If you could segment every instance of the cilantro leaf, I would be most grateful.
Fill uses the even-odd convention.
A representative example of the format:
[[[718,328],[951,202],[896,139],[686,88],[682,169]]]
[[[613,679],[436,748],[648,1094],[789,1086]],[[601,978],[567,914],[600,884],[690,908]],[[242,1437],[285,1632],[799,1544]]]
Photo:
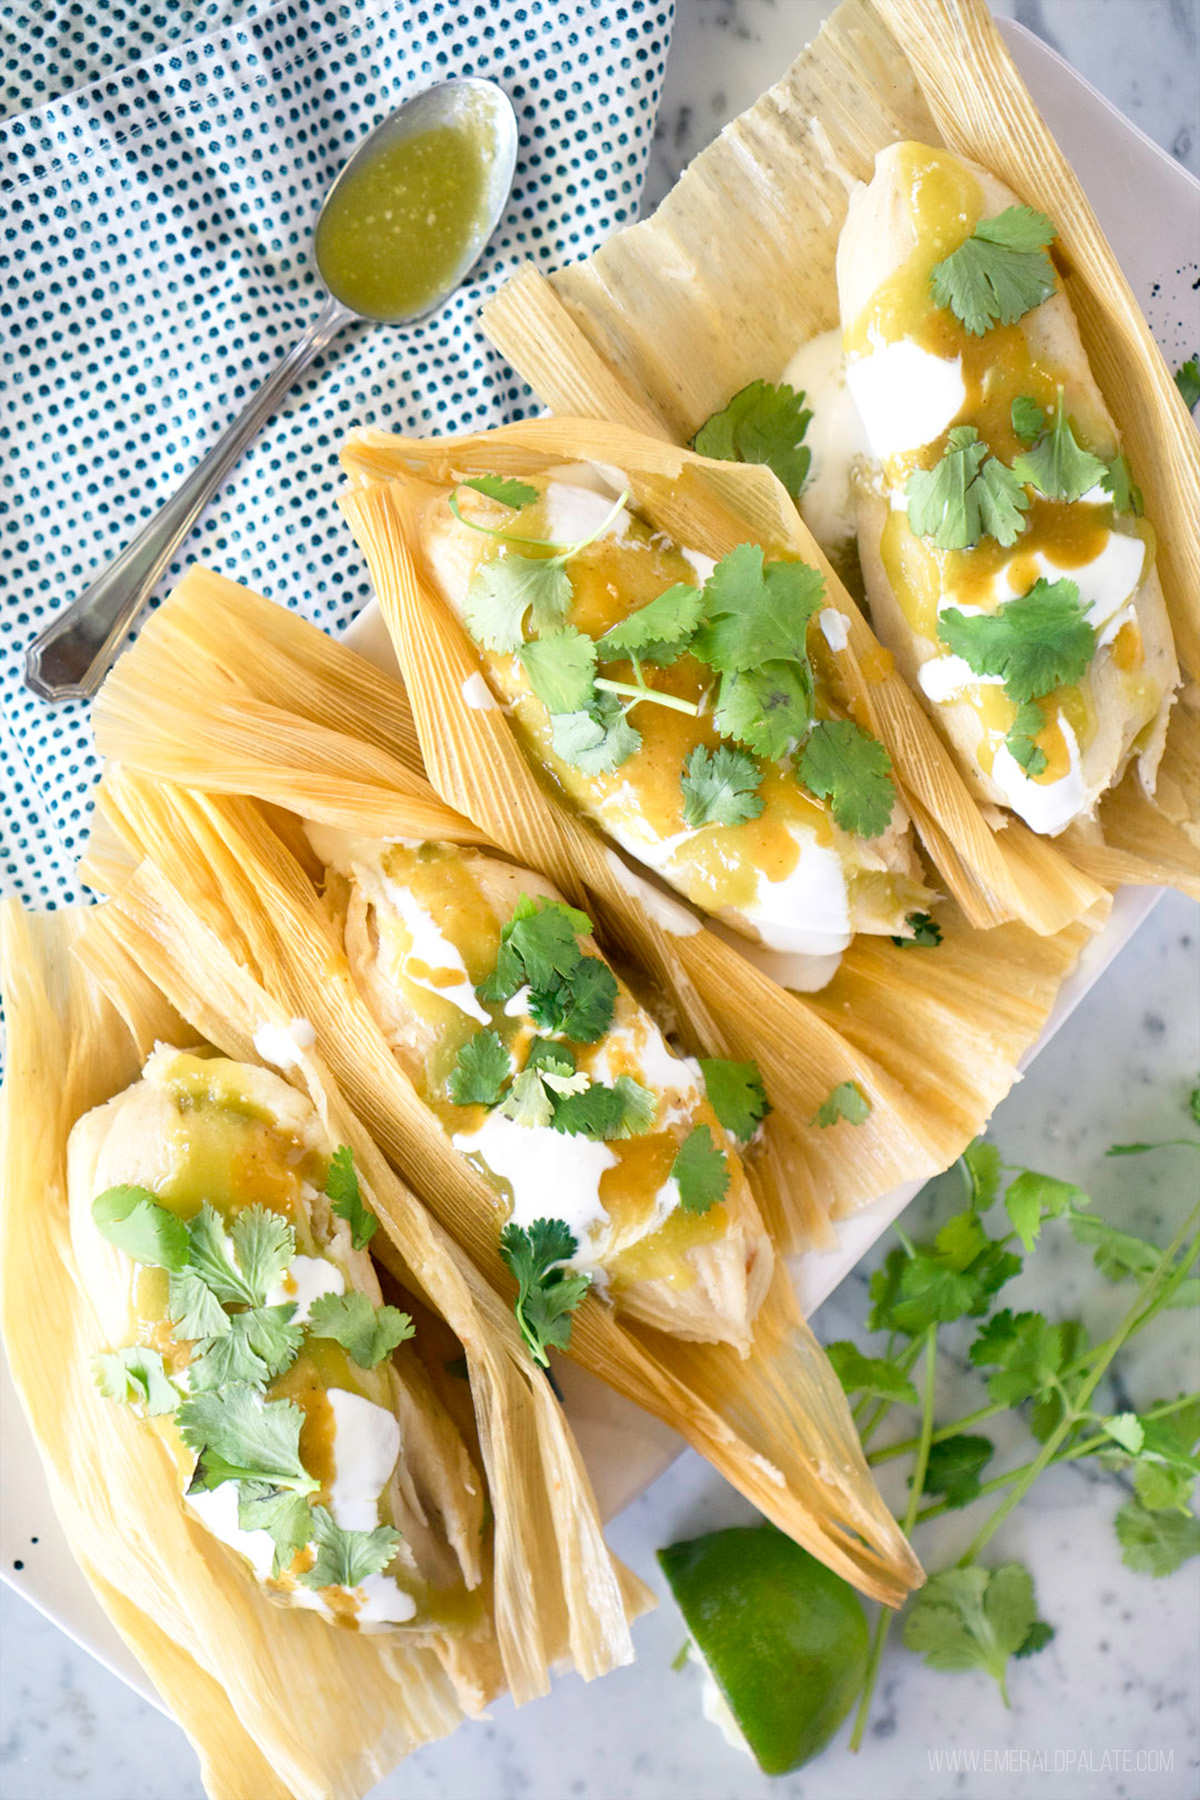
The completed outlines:
[[[643,659],[662,666],[674,661],[689,644],[703,617],[704,599],[702,590],[685,583],[678,583],[605,632],[597,642],[597,655],[603,661],[631,658]]]
[[[657,1096],[630,1076],[621,1075],[611,1087],[595,1082],[581,1092],[569,1093],[556,1100],[552,1122],[555,1129],[570,1135],[584,1135],[596,1140],[610,1141],[644,1134],[651,1128],[657,1113]]]
[[[929,1667],[952,1671],[983,1669],[997,1682],[1006,1706],[1010,1704],[1006,1684],[1007,1661],[1024,1647],[1037,1620],[1032,1577],[1021,1564],[1009,1563],[990,1571],[977,1565],[947,1570],[932,1576],[916,1598],[904,1622],[905,1646],[923,1655]]]
[[[311,1510],[312,1535],[317,1547],[317,1555],[312,1567],[299,1574],[298,1581],[304,1586],[316,1589],[329,1587],[356,1588],[370,1576],[378,1574],[392,1561],[401,1540],[401,1534],[391,1526],[379,1526],[369,1531],[342,1529],[325,1506],[314,1506]]]
[[[813,414],[804,408],[805,394],[782,383],[777,386],[759,379],[736,393],[725,408],[711,415],[693,438],[693,448],[701,455],[715,459],[764,464],[772,470],[793,498],[798,498],[809,470],[812,455],[802,441]]]
[[[161,1353],[142,1345],[133,1344],[114,1351],[95,1354],[92,1360],[96,1383],[102,1395],[109,1400],[142,1405],[150,1417],[174,1412],[180,1401],[180,1393],[167,1375]]]
[[[590,1276],[566,1271],[560,1266],[578,1250],[576,1239],[563,1221],[538,1219],[526,1229],[509,1221],[500,1236],[500,1255],[519,1284],[515,1308],[518,1324],[536,1362],[548,1368],[548,1348],[566,1349],[570,1343],[571,1315],[582,1301],[590,1285]]]
[[[571,714],[587,708],[592,698],[596,659],[596,645],[590,637],[573,627],[568,626],[524,644],[518,652],[519,660],[536,696],[551,714]]]
[[[1023,1170],[1010,1185],[1005,1196],[1005,1208],[1026,1252],[1032,1251],[1043,1222],[1090,1204],[1088,1195],[1075,1185],[1029,1170]]]
[[[1193,355],[1176,372],[1174,380],[1188,410],[1194,410],[1200,400],[1200,355]]]
[[[1128,461],[1121,452],[1108,465],[1104,475],[1101,479],[1101,485],[1111,496],[1115,514],[1142,517],[1144,501],[1141,490],[1133,482]]]
[[[190,1249],[190,1268],[221,1303],[253,1305],[259,1303],[260,1296],[233,1260],[231,1238],[227,1237],[222,1217],[206,1200],[187,1225]]]
[[[642,742],[641,735],[628,721],[625,711],[615,695],[599,691],[586,709],[551,716],[553,751],[565,761],[585,774],[593,776],[611,772],[639,750]]]
[[[108,1189],[92,1201],[92,1217],[101,1234],[134,1261],[145,1266],[163,1267],[174,1273],[182,1270],[187,1263],[189,1251],[187,1227],[182,1219],[162,1206],[148,1189],[134,1185],[120,1185]]]
[[[892,936],[891,942],[899,947],[936,947],[941,944],[943,937],[942,930],[931,913],[918,911],[906,915],[906,923],[913,929],[910,937]]]
[[[525,1065],[526,1069],[536,1069],[548,1076],[553,1075],[561,1078],[573,1076],[576,1069],[576,1060],[573,1052],[567,1044],[536,1037],[530,1044]],[[579,1089],[558,1087],[555,1091],[579,1091]]]
[[[706,1214],[713,1205],[723,1201],[728,1191],[730,1179],[728,1164],[724,1153],[715,1146],[709,1126],[701,1124],[693,1128],[682,1142],[671,1167],[670,1178],[675,1180],[679,1190],[681,1207],[686,1213]]]
[[[396,1348],[416,1334],[411,1317],[390,1305],[373,1306],[367,1295],[357,1290],[340,1295],[325,1294],[312,1303],[308,1320],[310,1334],[314,1337],[331,1339],[342,1345],[361,1368],[374,1368]]]
[[[1122,1507],[1115,1516],[1115,1527],[1123,1563],[1132,1570],[1160,1578],[1172,1573],[1192,1557],[1200,1554],[1200,1519],[1189,1513],[1185,1515],[1177,1511],[1153,1511],[1135,1499]]]
[[[1045,428],[1047,423],[1047,417],[1042,407],[1030,396],[1022,395],[1013,400],[1011,408],[1011,421],[1014,434],[1026,444],[1032,444]]]
[[[905,1374],[893,1362],[880,1358],[870,1358],[864,1355],[852,1341],[844,1340],[826,1345],[826,1354],[845,1392],[883,1399],[900,1404],[918,1405],[918,1397],[915,1387]]]
[[[561,562],[553,558],[530,558],[511,551],[479,563],[468,587],[463,615],[472,638],[485,649],[508,653],[520,648],[523,638],[523,619],[531,608],[535,630],[552,630],[563,623],[572,598],[572,582]]]
[[[956,1215],[939,1231],[933,1245],[893,1250],[871,1277],[869,1329],[897,1331],[917,1337],[932,1324],[947,1323],[962,1317],[978,1317],[987,1311],[992,1294],[1021,1270],[1021,1258],[988,1237],[973,1210]]]
[[[931,1444],[926,1471],[923,1492],[942,1495],[949,1510],[966,1506],[979,1495],[981,1487],[981,1473],[994,1454],[994,1444],[986,1436],[958,1433]]]
[[[722,745],[712,752],[701,744],[695,746],[685,761],[681,784],[684,799],[683,816],[685,825],[693,830],[709,824],[736,826],[758,817],[765,805],[758,791],[761,775],[753,757]]]
[[[931,289],[936,305],[949,308],[972,335],[981,336],[995,323],[1011,324],[1050,297],[1056,291],[1055,269],[1045,249],[1056,233],[1048,217],[1025,206],[1012,206],[992,218],[981,220],[970,237],[953,253],[933,267],[930,277]]]
[[[822,604],[826,583],[818,570],[798,561],[765,562],[762,547],[744,542],[719,561],[702,590],[708,619],[695,636],[693,651],[700,659],[723,672],[753,670],[770,660],[805,661],[807,623]]]
[[[378,1218],[363,1202],[350,1147],[343,1144],[337,1148],[332,1156],[326,1181],[325,1191],[330,1200],[332,1213],[346,1221],[350,1226],[353,1246],[356,1250],[364,1250],[378,1227]]]
[[[987,1382],[988,1393],[995,1402],[1012,1408],[1027,1399],[1043,1397],[1055,1384],[1070,1359],[1072,1339],[1060,1323],[1051,1326],[1040,1312],[1013,1313],[1005,1308],[988,1320],[970,1347],[970,1361],[977,1367],[997,1369]]]
[[[916,535],[932,537],[939,549],[952,550],[974,546],[985,533],[1006,547],[1014,543],[1026,526],[1022,516],[1030,502],[1013,472],[988,452],[973,426],[952,427],[946,451],[932,470],[915,470],[906,483],[909,526]]]
[[[1035,700],[1021,705],[1005,739],[1006,746],[1021,769],[1032,778],[1044,773],[1048,765],[1048,759],[1044,751],[1036,742],[1036,737],[1045,727],[1045,718],[1041,708]]]
[[[540,898],[535,902],[522,894],[512,918],[502,930],[502,944],[508,944],[521,962],[527,983],[536,990],[554,986],[558,978],[569,975],[583,957],[576,938],[591,931],[591,923],[586,914],[562,902]]]
[[[189,1491],[216,1487],[226,1480],[260,1480],[301,1492],[317,1492],[321,1483],[308,1473],[300,1460],[299,1439],[306,1414],[291,1400],[265,1401],[250,1386],[232,1385],[219,1392],[205,1392],[189,1397],[181,1406],[175,1419],[184,1441],[200,1458]]]
[[[1071,1231],[1078,1242],[1093,1249],[1093,1261],[1100,1273],[1112,1281],[1146,1275],[1156,1266],[1161,1254],[1159,1247],[1147,1240],[1120,1230],[1098,1216],[1071,1214],[1069,1221]]]
[[[238,1524],[243,1531],[267,1530],[276,1545],[271,1574],[276,1577],[290,1566],[296,1550],[306,1546],[312,1536],[312,1518],[309,1503],[303,1495],[279,1489],[263,1481],[242,1481],[238,1491]]]
[[[595,1042],[604,1036],[612,1021],[618,990],[617,980],[608,965],[596,957],[582,957],[562,982],[531,991],[529,1003],[530,1016],[546,1030],[558,1031],[577,1042],[586,1043]]]
[[[954,607],[943,612],[938,619],[938,635],[951,651],[963,657],[975,674],[1002,677],[1006,694],[1019,705],[1043,697],[1061,686],[1078,681],[1086,673],[1095,649],[1095,636],[1080,602],[1078,586],[1068,578],[1049,583],[1040,577],[1025,595],[1003,604],[994,613],[967,616]]]
[[[828,801],[833,818],[843,830],[868,840],[877,837],[887,829],[896,803],[896,791],[891,776],[891,762],[885,747],[851,720],[821,720],[815,725],[800,757],[797,770],[800,781],[814,794]]]
[[[538,489],[530,484],[513,478],[507,478],[494,474],[487,474],[462,481],[460,485],[474,490],[512,509],[520,509],[535,502],[538,498]]]
[[[279,1281],[295,1256],[295,1234],[291,1225],[279,1214],[260,1205],[255,1205],[240,1212],[233,1221],[230,1234],[240,1268],[257,1306],[264,1305],[268,1290]]]
[[[191,1392],[214,1390],[234,1383],[260,1388],[290,1367],[299,1350],[303,1334],[300,1327],[290,1322],[297,1308],[294,1301],[271,1307],[260,1307],[226,1317],[227,1331],[199,1340],[188,1371]]]
[[[222,1335],[231,1330],[230,1319],[216,1296],[196,1271],[186,1268],[180,1272],[171,1274],[169,1281],[168,1315],[172,1322],[175,1337],[182,1340],[194,1340]]]
[[[721,1125],[744,1143],[753,1138],[760,1124],[771,1110],[760,1070],[754,1061],[740,1062],[727,1059],[700,1058],[708,1099]]]
[[[754,669],[723,674],[713,718],[718,733],[775,762],[787,755],[806,732],[813,715],[814,686],[808,662],[773,659]]]
[[[493,1105],[499,1098],[504,1084],[513,1070],[510,1053],[495,1030],[480,1030],[460,1048],[447,1082],[447,1095],[455,1105],[464,1106],[474,1104]]]
[[[1021,453],[1014,460],[1012,473],[1018,480],[1031,486],[1048,498],[1074,502],[1107,477],[1108,466],[1078,444],[1068,420],[1060,388],[1054,422],[1051,428],[1032,449]]]
[[[996,1146],[981,1138],[973,1141],[963,1153],[963,1160],[970,1181],[972,1197],[972,1211],[986,1212],[998,1200],[1002,1166],[999,1150]]]
[[[870,1103],[854,1081],[846,1081],[836,1085],[814,1114],[811,1123],[821,1128],[831,1127],[843,1119],[853,1125],[860,1125],[865,1122],[871,1111]]]
[[[527,1129],[536,1129],[549,1126],[554,1115],[554,1102],[539,1070],[526,1068],[516,1076],[507,1094],[496,1109],[500,1115]]]

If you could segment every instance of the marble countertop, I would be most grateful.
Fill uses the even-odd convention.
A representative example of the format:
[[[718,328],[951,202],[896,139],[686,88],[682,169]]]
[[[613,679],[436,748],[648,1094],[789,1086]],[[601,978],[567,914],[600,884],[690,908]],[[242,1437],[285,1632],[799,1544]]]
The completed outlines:
[[[484,1721],[415,1756],[375,1790],[379,1800],[849,1800],[966,1795],[968,1800],[1185,1800],[1200,1782],[1200,1559],[1164,1583],[1124,1570],[1117,1557],[1110,1519],[1124,1496],[1117,1478],[1073,1465],[1048,1476],[995,1538],[996,1557],[1019,1556],[1035,1572],[1040,1610],[1058,1629],[1050,1649],[1014,1671],[1010,1713],[984,1676],[935,1674],[897,1645],[887,1653],[866,1746],[856,1759],[840,1739],[821,1760],[792,1777],[770,1782],[700,1719],[698,1673],[670,1668],[685,1633],[669,1597],[637,1627],[638,1664],[593,1686],[566,1677],[549,1700],[517,1714],[505,1701]],[[1194,1175],[1183,1151],[1114,1164],[1102,1154],[1111,1140],[1175,1135],[1181,1102],[1200,1068],[1200,972],[1196,910],[1174,894],[1159,906],[995,1116],[993,1132],[1008,1160],[1044,1168],[1084,1185],[1108,1212],[1155,1234],[1181,1216]],[[179,1731],[7,1589],[0,1610],[0,1791],[7,1800],[203,1800],[194,1758]],[[1197,0],[994,0],[994,10],[1041,34],[1157,142],[1199,173]],[[647,196],[658,199],[687,159],[776,76],[807,37],[807,0],[681,0]],[[696,1455],[687,1453],[610,1527],[615,1551],[662,1592],[653,1552],[662,1545],[749,1517],[747,1505]],[[1130,1357],[1125,1373],[1131,1404],[1200,1384],[1195,1314],[1170,1314],[1152,1353]],[[1085,1255],[1045,1252],[1015,1290],[1015,1303],[1102,1315],[1112,1296],[1098,1289]],[[867,1280],[881,1247],[822,1309],[816,1326],[824,1339],[861,1333]],[[934,1567],[952,1561],[974,1528],[969,1510],[919,1530],[915,1547]]]

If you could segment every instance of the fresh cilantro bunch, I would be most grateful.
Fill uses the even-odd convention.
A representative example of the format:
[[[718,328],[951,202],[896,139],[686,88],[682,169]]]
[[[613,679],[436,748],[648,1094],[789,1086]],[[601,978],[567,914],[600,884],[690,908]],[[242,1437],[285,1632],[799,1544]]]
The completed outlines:
[[[1134,1490],[1114,1521],[1122,1559],[1131,1569],[1162,1577],[1200,1553],[1200,1522],[1192,1509],[1200,1466],[1200,1393],[1110,1414],[1096,1400],[1121,1348],[1165,1309],[1200,1306],[1200,1204],[1196,1204],[1166,1249],[1103,1219],[1080,1187],[1047,1174],[1005,1166],[995,1146],[979,1140],[961,1160],[968,1201],[928,1242],[915,1242],[897,1228],[900,1243],[871,1277],[868,1329],[886,1334],[884,1353],[870,1356],[849,1340],[829,1346],[830,1360],[849,1397],[869,1463],[912,1459],[904,1531],[985,1497],[1002,1496],[955,1566],[932,1576],[905,1613],[904,1642],[935,1668],[987,1670],[997,1682],[1006,1703],[1008,1662],[1043,1649],[1054,1629],[1038,1618],[1031,1576],[1019,1563],[989,1569],[977,1560],[995,1531],[1047,1468],[1089,1457],[1125,1475]],[[1092,1345],[1081,1322],[998,1304],[999,1297],[1049,1228],[1064,1229],[1092,1253],[1097,1270],[1108,1280],[1134,1284],[1133,1298],[1116,1330]],[[971,1329],[966,1358],[986,1383],[987,1404],[945,1425],[934,1418],[940,1333],[949,1325]],[[996,1452],[992,1438],[974,1428],[1020,1407],[1033,1440],[1034,1454],[1005,1472],[987,1477]],[[861,1743],[891,1615],[883,1610],[878,1623],[870,1672],[851,1743]],[[918,1431],[879,1448],[871,1447],[880,1426],[897,1404],[919,1414]],[[1110,1155],[1134,1156],[1165,1148],[1157,1143],[1113,1145]],[[1183,1136],[1166,1141],[1200,1152],[1200,1136]],[[1188,1101],[1191,1119],[1200,1125],[1199,1086]],[[988,1218],[1002,1204],[1005,1219],[999,1230],[989,1229]],[[911,1375],[923,1363],[920,1393]]]
[[[704,457],[768,466],[794,499],[799,497],[810,468],[811,452],[802,442],[813,413],[805,408],[805,394],[783,383],[776,385],[758,379],[735,394],[726,407],[710,416],[693,438],[693,448]]]
[[[948,307],[972,335],[983,336],[994,324],[1012,324],[1056,292],[1056,274],[1047,250],[1056,233],[1047,216],[1020,204],[982,221],[956,251],[933,267],[930,277],[931,294],[937,306]]]
[[[304,1326],[294,1323],[295,1302],[268,1303],[296,1256],[294,1228],[280,1215],[258,1204],[238,1211],[229,1225],[208,1201],[186,1222],[141,1186],[109,1188],[93,1201],[92,1216],[101,1234],[138,1264],[168,1270],[168,1315],[176,1341],[190,1344],[186,1387],[168,1372],[162,1351],[135,1344],[93,1358],[97,1385],[104,1398],[140,1406],[149,1417],[172,1414],[182,1439],[197,1459],[189,1491],[205,1491],[236,1482],[241,1528],[267,1530],[275,1541],[274,1575],[289,1567],[296,1551],[315,1540],[318,1552],[312,1568],[298,1578],[308,1586],[355,1585],[390,1562],[400,1535],[387,1526],[370,1532],[342,1531],[324,1509],[309,1506],[321,1484],[305,1467],[299,1450],[304,1411],[291,1399],[268,1399],[267,1390],[294,1363],[308,1337],[335,1339],[362,1368],[374,1368],[414,1333],[411,1318],[389,1305],[376,1306],[360,1291],[319,1297]],[[331,1159],[326,1190],[332,1212],[349,1223],[355,1247],[362,1249],[378,1225],[362,1199],[350,1149],[342,1145]]]

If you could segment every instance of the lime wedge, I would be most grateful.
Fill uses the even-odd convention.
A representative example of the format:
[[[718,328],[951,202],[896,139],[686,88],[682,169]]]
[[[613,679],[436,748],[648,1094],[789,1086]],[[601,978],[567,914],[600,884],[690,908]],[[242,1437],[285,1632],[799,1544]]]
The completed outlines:
[[[785,1774],[808,1762],[828,1744],[854,1703],[866,1674],[869,1627],[856,1591],[771,1525],[723,1530],[660,1550],[658,1559],[694,1641],[759,1766],[769,1775]]]

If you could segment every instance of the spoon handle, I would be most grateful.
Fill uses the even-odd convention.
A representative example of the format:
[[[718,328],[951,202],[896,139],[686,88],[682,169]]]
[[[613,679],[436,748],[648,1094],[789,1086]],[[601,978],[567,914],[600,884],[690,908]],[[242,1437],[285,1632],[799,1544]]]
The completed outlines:
[[[93,696],[161,575],[238,458],[301,373],[356,314],[330,297],[318,317],[255,391],[242,411],[172,496],[94,582],[35,638],[26,651],[25,683],[37,696],[54,701]]]

